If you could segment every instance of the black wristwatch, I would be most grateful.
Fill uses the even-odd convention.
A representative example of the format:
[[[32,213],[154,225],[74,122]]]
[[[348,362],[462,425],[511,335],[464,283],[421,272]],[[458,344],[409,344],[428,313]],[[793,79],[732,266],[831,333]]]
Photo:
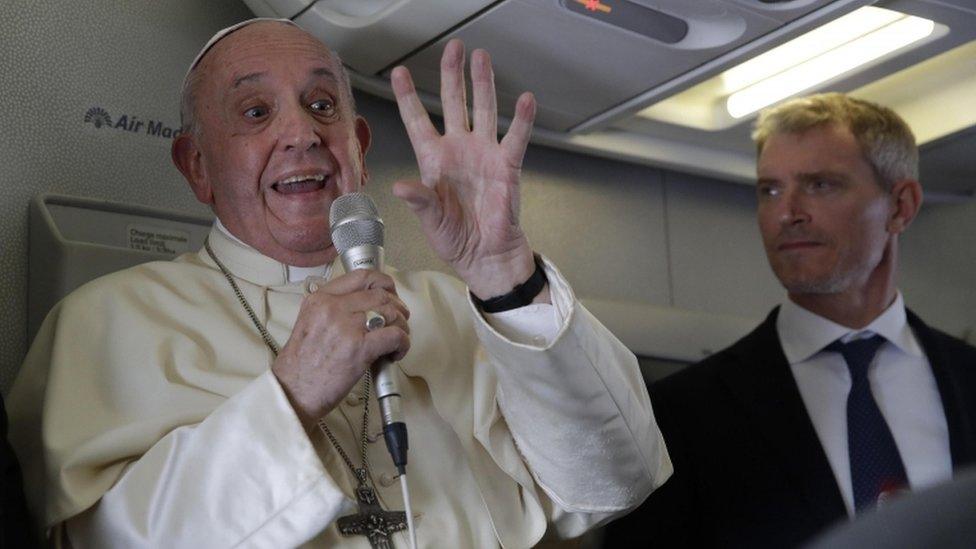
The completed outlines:
[[[510,292],[484,300],[480,299],[472,293],[471,296],[474,302],[486,313],[496,313],[516,309],[531,304],[548,282],[540,256],[534,253],[535,270],[531,276],[524,282],[515,286]]]

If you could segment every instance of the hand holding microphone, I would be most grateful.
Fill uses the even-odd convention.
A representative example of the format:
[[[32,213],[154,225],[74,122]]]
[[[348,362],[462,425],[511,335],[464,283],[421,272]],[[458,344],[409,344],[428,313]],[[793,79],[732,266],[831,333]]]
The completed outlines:
[[[308,281],[309,293],[304,300],[291,336],[271,368],[304,426],[310,428],[342,401],[367,369],[381,361],[400,360],[410,347],[408,319],[409,311],[397,295],[393,280],[378,270],[356,267],[351,264],[364,258],[367,264],[382,265],[382,223],[375,215],[372,222],[354,224],[336,235],[355,254],[362,251],[355,238],[371,235],[368,230],[380,224],[379,240],[366,242],[371,252],[350,260],[347,273],[330,281],[318,280]],[[377,384],[387,376],[377,375]],[[348,249],[342,260],[350,256]],[[376,326],[381,319],[383,326]]]

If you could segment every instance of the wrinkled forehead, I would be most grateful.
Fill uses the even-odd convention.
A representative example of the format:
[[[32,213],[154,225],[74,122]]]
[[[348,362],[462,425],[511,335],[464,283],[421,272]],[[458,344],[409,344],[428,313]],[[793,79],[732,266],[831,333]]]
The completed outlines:
[[[191,64],[184,80],[184,89],[191,78],[199,78],[203,73],[207,73],[259,55],[266,59],[279,55],[285,57],[299,55],[322,59],[323,65],[331,65],[333,58],[331,51],[325,45],[289,20],[285,19],[257,18],[236,24],[217,32],[204,46]]]

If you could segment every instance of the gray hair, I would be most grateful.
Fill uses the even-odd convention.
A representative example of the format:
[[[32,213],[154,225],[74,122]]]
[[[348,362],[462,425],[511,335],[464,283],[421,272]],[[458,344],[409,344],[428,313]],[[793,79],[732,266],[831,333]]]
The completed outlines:
[[[801,133],[813,128],[831,125],[838,125],[848,129],[856,139],[866,160],[871,166],[878,181],[884,189],[889,190],[896,181],[906,179],[918,180],[918,150],[913,133],[905,121],[891,109],[877,104],[838,93],[825,93],[794,99],[762,111],[756,123],[752,137],[757,146],[757,155],[761,153],[766,142],[773,134],[792,133]]]

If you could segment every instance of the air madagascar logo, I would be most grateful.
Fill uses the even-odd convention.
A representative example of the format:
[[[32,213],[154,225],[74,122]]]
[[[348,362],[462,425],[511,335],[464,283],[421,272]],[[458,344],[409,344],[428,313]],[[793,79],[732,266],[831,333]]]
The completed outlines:
[[[146,135],[163,138],[173,138],[180,134],[180,129],[167,126],[162,121],[151,120],[144,122],[137,117],[126,114],[121,115],[114,123],[109,113],[100,107],[91,107],[84,116],[84,122],[93,124],[96,129],[111,128],[132,133],[145,133]]]

